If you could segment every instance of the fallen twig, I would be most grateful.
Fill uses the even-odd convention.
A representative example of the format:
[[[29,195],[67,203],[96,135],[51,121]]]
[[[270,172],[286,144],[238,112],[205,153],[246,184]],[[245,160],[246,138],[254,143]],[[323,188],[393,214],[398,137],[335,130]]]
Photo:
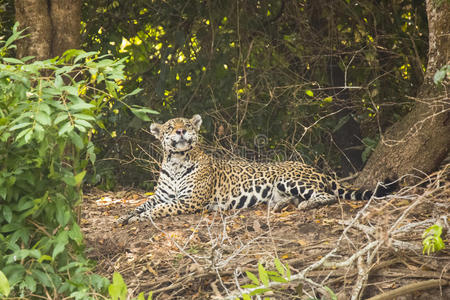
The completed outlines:
[[[449,285],[450,281],[438,279],[429,280],[410,284],[404,286],[388,292],[370,298],[367,300],[386,300],[393,299],[396,297],[414,292],[420,290],[424,290],[440,286],[444,286]]]

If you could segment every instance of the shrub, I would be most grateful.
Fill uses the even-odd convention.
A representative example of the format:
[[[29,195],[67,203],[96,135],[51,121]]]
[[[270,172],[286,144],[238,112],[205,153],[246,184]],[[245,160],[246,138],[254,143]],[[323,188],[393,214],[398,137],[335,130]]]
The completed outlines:
[[[120,81],[124,79],[123,60],[114,60],[94,52],[86,52],[79,50],[69,50],[60,57],[43,61],[32,61],[31,57],[19,59],[5,56],[16,46],[12,43],[21,36],[15,24],[12,37],[5,41],[0,41],[0,137],[0,267],[9,284],[2,283],[1,293],[25,297],[31,294],[44,295],[57,299],[59,294],[81,299],[87,299],[91,290],[106,290],[108,280],[90,272],[91,264],[83,256],[83,238],[74,209],[82,202],[82,186],[88,165],[94,163],[96,156],[91,137],[95,125],[101,126],[102,110],[107,109],[110,101],[121,101],[125,95],[120,96]]]

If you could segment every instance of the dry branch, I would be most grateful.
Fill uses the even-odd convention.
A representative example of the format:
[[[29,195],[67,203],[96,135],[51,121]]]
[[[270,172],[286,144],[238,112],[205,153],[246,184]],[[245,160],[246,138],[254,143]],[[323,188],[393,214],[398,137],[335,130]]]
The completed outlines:
[[[396,289],[370,298],[367,300],[386,300],[393,299],[396,297],[414,292],[416,291],[429,289],[431,288],[448,285],[450,282],[446,280],[436,279],[432,279],[434,280],[430,280],[419,282],[413,283]]]
[[[119,227],[115,233],[109,233],[112,238],[111,243],[123,251],[109,255],[107,251],[100,250],[98,255],[100,259],[99,266],[105,270],[120,271],[131,290],[135,293],[153,291],[156,295],[188,298],[194,294],[201,298],[232,299],[250,291],[239,287],[248,282],[243,269],[258,274],[257,262],[264,264],[268,270],[272,269],[273,258],[277,257],[289,263],[292,274],[290,284],[270,283],[274,297],[291,298],[298,294],[297,286],[300,281],[304,295],[319,298],[329,298],[325,286],[346,299],[373,296],[376,289],[380,292],[393,287],[386,283],[401,281],[406,285],[414,280],[440,279],[446,282],[450,280],[445,270],[450,263],[447,249],[440,255],[422,256],[421,237],[424,229],[439,222],[446,229],[450,190],[443,174],[434,174],[427,179],[428,186],[425,193],[420,186],[404,187],[397,195],[384,199],[372,199],[361,208],[351,207],[346,201],[336,205],[306,212],[300,212],[288,207],[280,213],[267,212],[266,208],[233,212],[218,212],[208,215],[181,216],[162,220],[155,220],[155,224],[140,224],[133,227]],[[116,234],[124,234],[130,242],[130,234],[137,246],[125,242],[118,247]],[[94,230],[107,232],[109,227],[92,222]],[[368,285],[376,288],[365,291]],[[283,256],[289,254],[288,259]]]

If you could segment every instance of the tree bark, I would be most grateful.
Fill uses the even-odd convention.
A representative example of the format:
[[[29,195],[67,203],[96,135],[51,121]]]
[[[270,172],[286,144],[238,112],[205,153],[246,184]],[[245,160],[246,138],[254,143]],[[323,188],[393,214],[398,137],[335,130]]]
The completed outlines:
[[[27,37],[18,41],[17,46],[17,57],[21,58],[27,56],[35,56],[35,59],[40,60],[51,58],[63,54],[66,50],[80,47],[81,13],[81,0],[15,0],[15,13],[16,19],[20,24],[21,29],[26,28]]]
[[[407,182],[411,182],[416,175],[421,177],[437,169],[442,161],[447,157],[450,145],[450,103],[448,95],[448,78],[443,85],[439,86],[433,83],[433,76],[442,66],[449,64],[450,34],[450,11],[448,2],[444,1],[438,6],[435,0],[426,0],[429,31],[429,39],[428,62],[424,82],[417,95],[417,102],[411,112],[388,129],[355,183],[356,186],[373,187],[378,181],[382,181],[387,178],[394,179],[410,174],[415,176],[404,177]]]

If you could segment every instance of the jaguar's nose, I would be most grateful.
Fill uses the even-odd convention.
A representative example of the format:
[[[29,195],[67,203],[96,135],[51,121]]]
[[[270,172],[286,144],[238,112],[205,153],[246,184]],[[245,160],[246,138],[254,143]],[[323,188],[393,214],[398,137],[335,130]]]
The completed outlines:
[[[186,133],[186,129],[177,129],[176,132],[177,135],[182,135]]]

